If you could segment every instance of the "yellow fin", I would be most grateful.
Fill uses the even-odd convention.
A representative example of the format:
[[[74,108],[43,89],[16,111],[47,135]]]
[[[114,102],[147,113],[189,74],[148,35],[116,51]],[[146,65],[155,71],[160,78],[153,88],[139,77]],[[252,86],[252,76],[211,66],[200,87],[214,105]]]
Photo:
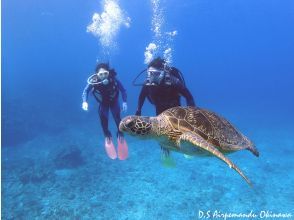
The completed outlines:
[[[170,168],[174,168],[176,167],[176,163],[174,159],[172,157],[168,156],[166,156],[162,155],[161,158],[161,162],[164,167]]]

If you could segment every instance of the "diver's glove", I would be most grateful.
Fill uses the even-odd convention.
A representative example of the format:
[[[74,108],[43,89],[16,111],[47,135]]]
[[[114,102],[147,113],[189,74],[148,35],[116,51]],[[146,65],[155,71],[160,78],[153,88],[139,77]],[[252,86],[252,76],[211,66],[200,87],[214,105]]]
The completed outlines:
[[[83,102],[82,105],[83,110],[88,111],[88,103],[87,102]]]
[[[125,112],[127,111],[127,103],[125,102],[123,102],[122,107],[122,111]]]
[[[137,116],[141,116],[141,110],[137,110],[135,114]]]

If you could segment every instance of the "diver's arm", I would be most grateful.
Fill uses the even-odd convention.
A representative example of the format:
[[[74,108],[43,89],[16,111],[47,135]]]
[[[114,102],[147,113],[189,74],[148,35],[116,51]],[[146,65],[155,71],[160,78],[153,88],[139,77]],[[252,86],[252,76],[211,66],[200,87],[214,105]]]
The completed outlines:
[[[121,91],[123,103],[124,101],[126,104],[127,100],[127,95],[126,91],[121,82],[117,79],[116,79],[118,86],[119,90]]]
[[[177,85],[178,88],[181,95],[185,97],[187,105],[188,106],[194,106],[194,107],[196,106],[194,100],[194,99],[191,93],[190,92],[182,83],[178,82]]]
[[[88,84],[87,85],[84,89],[82,94],[82,98],[83,102],[87,102],[88,98],[88,95],[91,90],[92,90],[93,86],[94,85]]]
[[[141,115],[141,110],[144,103],[146,96],[147,98],[148,91],[146,86],[143,86],[139,96],[137,109],[136,114],[137,115]]]

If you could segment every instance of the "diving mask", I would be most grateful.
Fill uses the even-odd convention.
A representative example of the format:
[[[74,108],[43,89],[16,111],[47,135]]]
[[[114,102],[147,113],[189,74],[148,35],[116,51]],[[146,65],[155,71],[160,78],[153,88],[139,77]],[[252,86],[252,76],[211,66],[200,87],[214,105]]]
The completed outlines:
[[[109,71],[104,70],[100,70],[97,74],[98,78],[102,81],[103,81],[108,78],[109,74]]]
[[[165,76],[165,72],[163,70],[159,70],[151,67],[147,71],[147,80],[146,85],[159,85],[164,77]]]

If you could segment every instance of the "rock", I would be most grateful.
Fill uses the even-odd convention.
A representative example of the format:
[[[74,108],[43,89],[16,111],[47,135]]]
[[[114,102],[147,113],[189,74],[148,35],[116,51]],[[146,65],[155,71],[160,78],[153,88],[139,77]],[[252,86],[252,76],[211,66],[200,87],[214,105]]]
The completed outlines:
[[[64,147],[58,150],[53,157],[54,158],[53,160],[54,164],[57,169],[72,169],[77,168],[85,164],[85,161],[81,153],[81,151],[78,147],[74,145],[69,145],[71,146]]]

